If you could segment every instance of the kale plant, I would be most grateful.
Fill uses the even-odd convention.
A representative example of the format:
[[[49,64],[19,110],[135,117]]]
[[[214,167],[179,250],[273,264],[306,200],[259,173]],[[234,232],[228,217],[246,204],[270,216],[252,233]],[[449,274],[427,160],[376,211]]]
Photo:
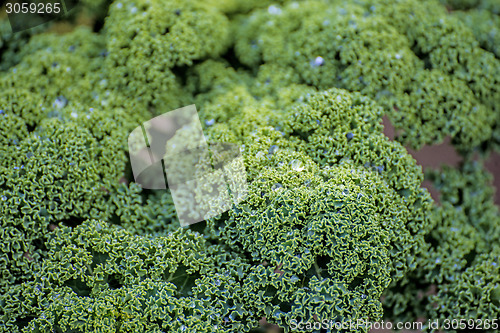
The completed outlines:
[[[295,1],[249,0],[140,0],[86,1],[63,22],[56,22],[17,34],[9,34],[7,17],[0,18],[0,332],[259,332],[264,321],[288,333],[296,322],[315,324],[329,321],[341,323],[461,319],[478,321],[497,319],[500,312],[500,211],[494,200],[493,176],[484,168],[484,160],[500,149],[500,111],[499,6],[493,0],[441,1],[380,0],[370,1],[315,0]],[[248,192],[246,199],[219,216],[181,228],[170,191],[146,190],[134,181],[126,139],[132,130],[153,117],[189,104],[196,104],[207,141],[238,144],[246,169]],[[461,165],[425,171],[406,149],[441,143],[447,136],[462,157]],[[391,141],[384,133],[384,115],[396,126],[397,136]],[[426,178],[440,194],[434,201],[423,183]],[[340,331],[368,332],[368,328],[359,326]],[[58,31],[64,23],[73,27],[69,32]]]

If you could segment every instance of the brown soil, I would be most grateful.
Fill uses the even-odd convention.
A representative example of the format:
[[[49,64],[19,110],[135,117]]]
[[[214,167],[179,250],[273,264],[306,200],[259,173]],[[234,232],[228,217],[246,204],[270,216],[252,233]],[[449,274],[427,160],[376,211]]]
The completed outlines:
[[[456,167],[462,162],[462,157],[458,154],[450,143],[450,139],[449,137],[445,139],[443,143],[431,146],[425,146],[421,149],[417,151],[407,148],[410,153],[424,169],[429,168],[438,169],[444,164]],[[493,184],[496,190],[495,197],[495,202],[498,206],[500,203],[500,176],[500,154],[496,153],[492,153],[485,163],[486,169],[493,175],[494,179]],[[394,128],[385,116],[383,121],[384,127],[384,132],[390,139],[394,139],[395,133]],[[424,180],[423,187],[427,188],[434,200],[439,201],[439,194],[432,186],[430,182]]]

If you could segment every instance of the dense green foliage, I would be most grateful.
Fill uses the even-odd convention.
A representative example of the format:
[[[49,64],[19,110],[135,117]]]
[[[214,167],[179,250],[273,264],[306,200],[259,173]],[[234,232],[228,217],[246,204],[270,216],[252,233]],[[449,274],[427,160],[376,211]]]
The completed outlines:
[[[500,247],[500,213],[492,198],[494,190],[491,186],[491,176],[477,162],[467,162],[458,169],[447,167],[442,170],[429,170],[429,178],[440,193],[440,206],[434,208],[431,220],[432,230],[426,237],[426,247],[418,259],[418,269],[408,275],[398,288],[404,288],[404,293],[397,289],[388,290],[384,304],[395,317],[401,320],[409,320],[420,316],[442,320],[451,318],[462,319],[487,319],[496,318],[500,310],[499,265]]]
[[[291,2],[274,10],[259,9],[237,22],[235,50],[240,62],[254,67],[262,63],[274,63],[282,67],[290,67],[300,75],[300,81],[321,88],[338,87],[361,92],[376,99],[387,109],[389,117],[396,127],[401,130],[398,140],[415,148],[442,141],[445,136],[451,136],[456,147],[465,152],[486,143],[498,145],[498,130],[500,61],[492,54],[480,48],[480,43],[485,44],[484,40],[476,40],[474,34],[453,15],[448,15],[444,7],[432,1],[382,0],[365,2],[319,1]]]
[[[479,151],[481,158],[500,146],[500,62],[498,52],[499,13],[494,1],[423,1],[395,0],[353,1],[117,0],[113,2],[88,0],[80,5],[97,16],[93,28],[79,27],[66,34],[43,32],[44,27],[9,36],[7,21],[0,20],[0,332],[248,332],[258,328],[261,318],[288,331],[292,321],[313,322],[327,319],[341,322],[430,319],[495,319],[500,311],[499,265],[500,213],[493,200],[492,178],[472,156]],[[245,200],[220,216],[180,229],[170,192],[144,190],[132,179],[126,138],[137,125],[157,115],[195,102],[208,141],[239,144],[250,190]],[[437,203],[422,186],[424,172],[403,145],[414,147],[441,142],[447,135],[466,161],[457,169],[448,167],[425,174],[441,194]],[[400,133],[393,142],[383,134],[382,117],[386,114]]]

